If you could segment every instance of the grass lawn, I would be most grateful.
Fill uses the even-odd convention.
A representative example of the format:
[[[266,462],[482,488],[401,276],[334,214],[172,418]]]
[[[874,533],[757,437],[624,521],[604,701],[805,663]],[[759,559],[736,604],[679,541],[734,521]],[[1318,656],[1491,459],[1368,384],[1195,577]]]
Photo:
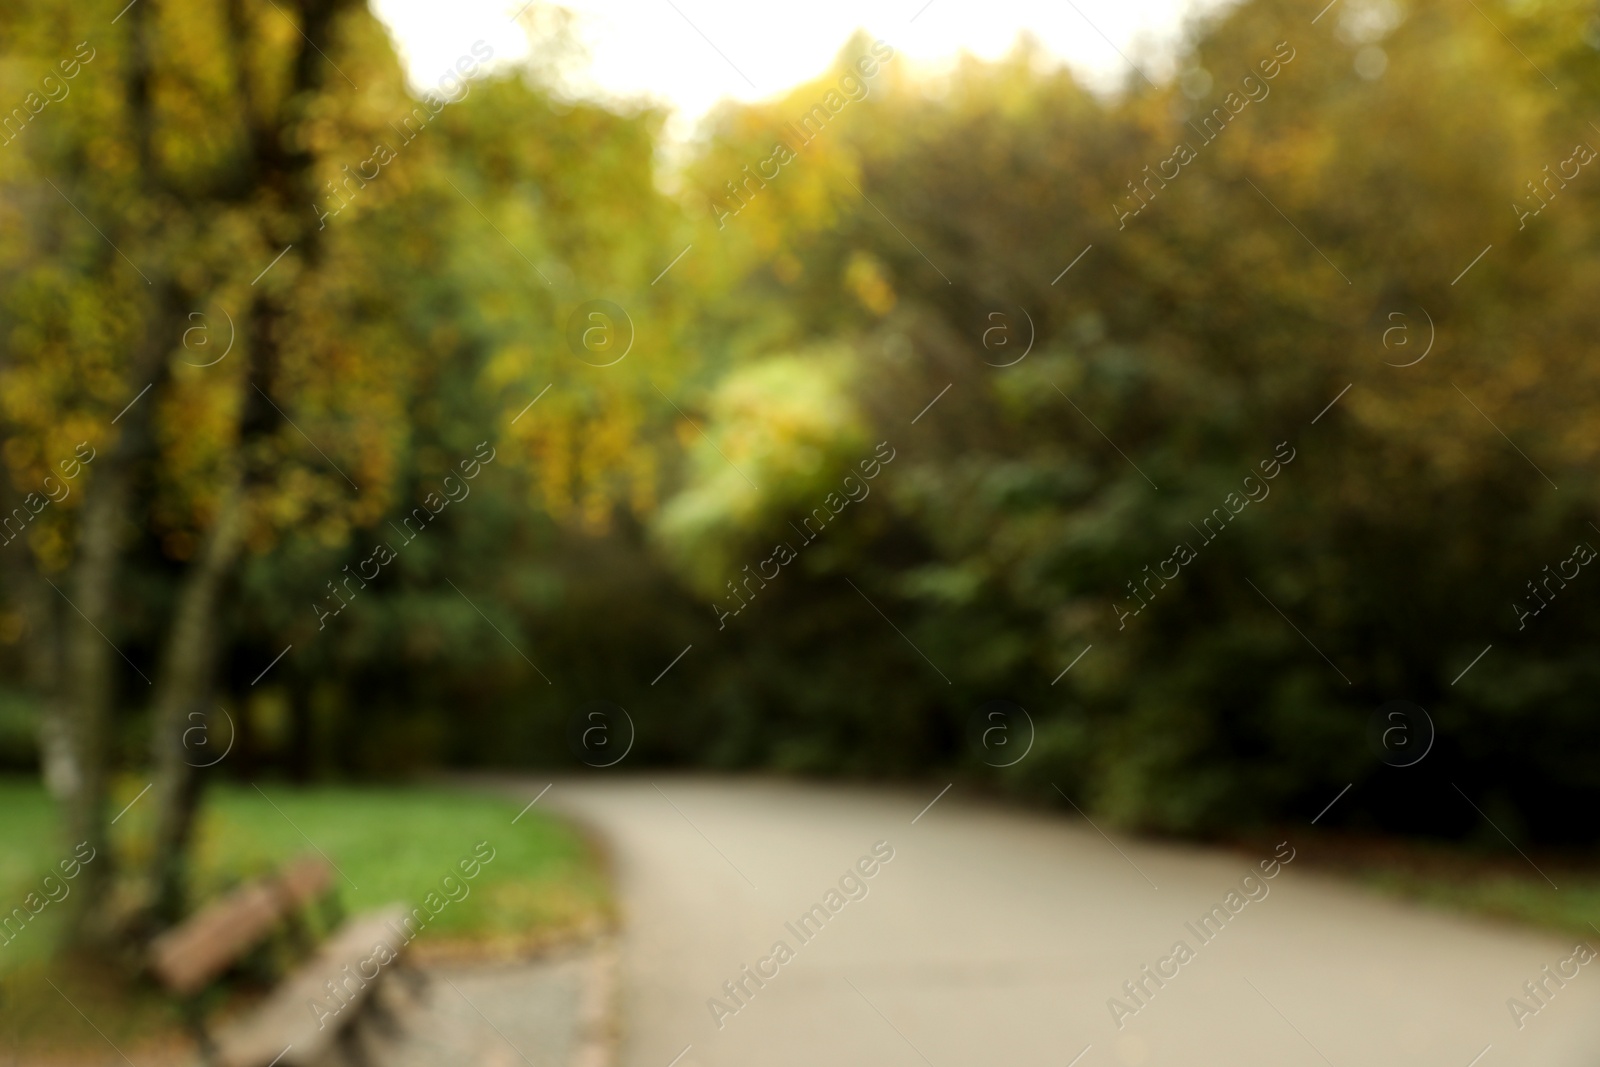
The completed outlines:
[[[1485,851],[1460,845],[1410,840],[1330,834],[1308,839],[1302,854],[1309,864],[1357,881],[1385,894],[1402,897],[1442,910],[1477,914],[1600,944],[1600,864],[1591,853],[1534,853],[1532,860],[1510,850]]]
[[[279,782],[259,787],[230,785],[210,791],[197,828],[195,886],[202,900],[317,849],[339,868],[334,886],[347,915],[395,902],[418,908],[449,874],[459,878],[458,860],[491,855],[461,900],[448,902],[416,940],[413,952],[515,953],[603,928],[611,919],[606,883],[595,852],[575,829],[532,808],[512,824],[522,805],[483,794],[438,786],[296,788]],[[0,1046],[95,1045],[110,1053],[84,1016],[120,1046],[158,1044],[177,1019],[171,1008],[153,993],[107,976],[60,969],[51,959],[58,918],[48,906],[10,945],[0,945]],[[9,913],[62,857],[54,807],[35,780],[0,778],[0,810],[6,813],[0,840],[0,909]],[[113,828],[118,862],[129,866],[147,855],[151,812],[146,795]],[[112,805],[115,812],[135,798],[145,781],[121,781]]]

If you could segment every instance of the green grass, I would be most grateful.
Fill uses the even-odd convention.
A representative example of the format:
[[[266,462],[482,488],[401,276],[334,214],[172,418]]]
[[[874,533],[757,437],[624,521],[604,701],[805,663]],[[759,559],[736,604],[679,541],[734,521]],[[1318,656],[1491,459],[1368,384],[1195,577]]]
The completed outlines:
[[[1527,876],[1504,874],[1485,875],[1466,883],[1450,876],[1387,871],[1363,871],[1361,879],[1379,890],[1447,910],[1473,913],[1543,928],[1591,941],[1597,939],[1596,925],[1600,915],[1600,873],[1566,871],[1558,875],[1559,893],[1532,870]]]
[[[266,782],[259,788],[228,785],[208,793],[196,833],[194,888],[201,901],[318,849],[336,865],[335,888],[345,914],[357,914],[393,902],[421,908],[430,892],[442,899],[441,880],[454,874],[470,890],[462,900],[447,902],[415,941],[414,950],[507,954],[591,932],[611,921],[606,882],[595,852],[575,829],[532,808],[512,825],[522,805],[484,794],[433,786],[378,788],[331,786],[302,789]],[[155,1042],[174,1025],[174,1012],[153,991],[99,974],[63,968],[52,960],[59,909],[51,905],[0,953],[0,1017],[7,1017],[0,1040],[34,1046],[40,1038],[70,1037],[91,1043],[101,1041],[45,979],[53,979],[117,1044]],[[0,905],[9,912],[63,856],[53,805],[34,781],[0,778],[0,811],[6,812],[0,845]],[[147,794],[114,826],[114,849],[125,870],[148,855],[151,810]],[[494,857],[469,881],[457,866],[484,841]],[[111,807],[115,812],[134,799],[145,782],[121,781]]]
[[[1532,860],[1514,850],[1477,843],[1460,843],[1333,832],[1306,835],[1302,830],[1296,843],[1301,846],[1297,863],[1325,871],[1388,896],[1410,900],[1436,910],[1483,917],[1578,938],[1600,940],[1600,862],[1591,850],[1534,851]],[[1267,839],[1263,838],[1249,846],[1258,852]]]
[[[1537,868],[1519,855],[1413,841],[1401,844],[1385,843],[1374,849],[1359,849],[1343,854],[1338,849],[1326,865],[1383,893],[1419,902],[1435,909],[1473,914],[1589,940],[1600,935],[1600,871],[1592,857],[1542,856]]]
[[[261,872],[314,849],[326,854],[338,868],[337,887],[346,910],[355,913],[395,902],[419,908],[430,893],[446,898],[440,880],[451,876],[469,890],[465,899],[448,902],[424,931],[423,938],[503,945],[535,941],[601,920],[605,906],[604,883],[589,846],[572,828],[532,810],[511,825],[521,806],[482,794],[434,788],[355,789],[323,788],[303,791],[268,785],[219,791],[202,821],[197,841],[198,884],[217,888],[241,872]],[[472,859],[480,842],[491,859],[474,879],[465,879],[457,864]]]
[[[0,811],[4,811],[5,827],[0,844],[0,914],[9,914],[13,908],[21,906],[28,893],[40,891],[40,878],[56,869],[57,861],[71,857],[71,851],[61,848],[55,807],[40,785],[34,780],[0,777]],[[49,956],[57,934],[58,907],[50,905],[9,944],[0,947],[0,976],[36,964]]]

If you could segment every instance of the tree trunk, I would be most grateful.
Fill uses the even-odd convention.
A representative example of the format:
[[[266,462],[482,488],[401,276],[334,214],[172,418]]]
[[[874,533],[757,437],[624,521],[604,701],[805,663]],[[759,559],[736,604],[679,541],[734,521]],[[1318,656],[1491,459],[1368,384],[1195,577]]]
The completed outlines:
[[[47,791],[56,802],[64,804],[81,777],[72,743],[70,713],[63,689],[64,627],[72,622],[63,615],[70,609],[36,571],[37,561],[31,560],[17,569],[17,587],[27,606],[25,612],[29,620],[29,687],[41,701],[42,711],[38,731],[40,772]]]
[[[189,304],[174,278],[148,257],[140,256],[157,276],[143,335],[129,363],[127,384],[156,394],[147,398],[141,392],[113,422],[124,420],[115,442],[92,470],[78,521],[75,558],[65,595],[82,625],[69,624],[63,636],[66,678],[62,687],[63,711],[74,777],[64,803],[67,848],[86,842],[94,851],[94,859],[86,864],[68,904],[62,937],[66,949],[93,952],[108,948],[120,932],[111,899],[115,861],[109,847],[107,809],[111,767],[115,672],[122,668],[123,652],[112,644],[112,610],[122,565],[125,532],[133,525],[134,486],[139,464],[149,450],[151,417],[168,375],[167,357],[181,336]],[[150,92],[153,52],[150,4],[138,4],[129,13],[130,56],[124,81],[144,192],[154,195],[161,191],[154,164],[155,117]],[[158,247],[160,234],[132,223],[123,237],[136,247]]]
[[[93,849],[94,860],[85,864],[72,896],[64,938],[70,948],[88,948],[103,944],[111,935],[107,907],[113,864],[108,842],[107,803],[114,677],[120,658],[105,631],[112,628],[111,613],[130,494],[131,471],[108,460],[107,466],[95,472],[96,482],[86,497],[79,517],[78,554],[67,595],[81,619],[65,633],[66,683],[64,687],[67,734],[70,742],[72,771],[65,800],[66,847],[71,850],[84,843]]]
[[[201,792],[201,765],[212,759],[211,731],[205,731],[208,746],[200,751],[184,742],[196,723],[204,723],[221,642],[217,605],[243,547],[247,496],[259,478],[246,465],[253,445],[277,428],[277,412],[254,387],[245,391],[229,480],[215,521],[197,558],[187,570],[168,635],[153,713],[152,756],[155,783],[156,832],[144,890],[151,917],[159,927],[177,920],[184,912],[188,846]],[[304,94],[322,84],[326,59],[312,42],[328,39],[332,17],[354,0],[314,0],[301,6],[301,36],[308,46],[300,49],[292,69],[292,86],[283,111],[257,124],[249,188],[267,193],[269,205],[288,192],[296,202],[310,202],[312,155],[304,147],[286,151],[284,131],[297,121]],[[251,363],[269,393],[278,363],[286,297],[264,290],[254,296],[248,315]],[[314,256],[321,242],[304,224],[303,213],[284,209],[275,237],[301,249],[303,256]],[[242,71],[248,46],[247,24],[239,3],[231,3],[229,13],[235,57]],[[295,220],[292,233],[282,232],[282,219]],[[245,729],[242,711],[234,729]]]
[[[230,476],[214,521],[198,555],[185,574],[167,637],[152,713],[152,762],[154,773],[155,836],[146,878],[145,899],[157,924],[169,924],[182,915],[186,885],[186,853],[199,798],[203,769],[213,764],[233,738],[221,731],[209,705],[220,641],[219,602],[242,547],[245,525],[244,491],[236,468]]]

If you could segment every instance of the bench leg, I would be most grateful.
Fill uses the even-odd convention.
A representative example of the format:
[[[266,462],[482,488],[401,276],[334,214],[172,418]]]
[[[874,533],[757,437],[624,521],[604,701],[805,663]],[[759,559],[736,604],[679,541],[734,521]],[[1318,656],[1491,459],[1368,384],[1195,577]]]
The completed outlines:
[[[191,1033],[195,1040],[200,1061],[206,1067],[215,1067],[219,1063],[217,1047],[206,1024],[204,1014],[197,999],[187,998],[183,1001],[181,1010],[186,1027]]]
[[[368,1053],[360,1034],[360,1022],[359,1017],[341,1029],[337,1040],[342,1060],[351,1067],[374,1067],[374,1062]]]
[[[376,1041],[380,1050],[390,1043],[403,1038],[406,1032],[404,1022],[393,1001],[394,997],[386,994],[398,993],[406,1002],[410,1000],[397,984],[379,979],[380,983],[365,1000],[359,1013],[354,1016],[341,1031],[338,1038],[342,1059],[352,1067],[373,1067],[375,1059],[369,1047],[369,1037]]]
[[[404,1029],[400,1016],[391,1002],[392,998],[385,995],[388,991],[399,991],[395,983],[385,982],[377,988],[367,1002],[367,1015],[383,1035],[390,1038],[396,1038],[403,1035]]]
[[[431,988],[431,983],[426,973],[419,968],[401,963],[397,968],[397,973],[403,980],[413,998],[419,1001],[426,997]]]

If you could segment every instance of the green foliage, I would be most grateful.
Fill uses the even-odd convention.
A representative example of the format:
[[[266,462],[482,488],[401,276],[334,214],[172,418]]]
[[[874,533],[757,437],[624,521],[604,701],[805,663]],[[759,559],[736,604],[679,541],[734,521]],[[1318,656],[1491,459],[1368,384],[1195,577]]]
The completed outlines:
[[[1594,381],[1587,279],[1595,267],[1595,188],[1576,179],[1526,231],[1505,204],[1585,130],[1532,67],[1567,63],[1574,82],[1594,77],[1595,55],[1554,41],[1525,64],[1479,13],[1438,4],[1348,5],[1311,31],[1298,7],[1262,1],[1234,9],[1200,28],[1181,82],[1098,103],[1060,75],[1039,73],[1026,51],[994,67],[969,65],[935,98],[901,85],[827,130],[826,166],[856,173],[865,196],[836,200],[826,226],[797,219],[732,301],[760,320],[769,302],[818,309],[798,339],[850,338],[868,433],[904,448],[870,519],[863,512],[832,548],[802,560],[810,588],[763,592],[704,699],[725,708],[707,744],[749,762],[856,771],[942,763],[981,772],[962,725],[983,699],[1007,695],[1031,709],[1041,736],[1030,761],[995,780],[1037,796],[1056,780],[1120,823],[1190,833],[1310,813],[1353,778],[1361,785],[1340,816],[1362,824],[1457,835],[1479,824],[1448,783],[1487,793],[1532,834],[1587,836],[1576,801],[1600,784],[1583,755],[1593,750],[1591,629],[1570,596],[1525,636],[1510,605],[1543,563],[1589,537]],[[1396,696],[1428,706],[1441,733],[1431,765],[1403,781],[1367,748],[1368,716]],[[771,109],[724,114],[699,175],[714,175],[763,139],[754,129],[804,101],[804,90]],[[1213,542],[1197,527],[1280,447],[1297,458]],[[1030,357],[1012,368],[983,345],[996,311],[1019,333],[1025,309],[1037,334]],[[1196,129],[1248,71],[1258,96],[1207,136]],[[1178,141],[1198,150],[1176,178],[1131,189]],[[779,226],[777,181],[728,224]],[[863,301],[848,265],[871,262],[894,300]],[[1172,579],[1134,588],[1185,542],[1198,556]],[[1351,67],[1372,46],[1388,54],[1387,73],[1370,81]],[[1411,324],[1412,349],[1385,348],[1391,311]],[[1423,308],[1439,328],[1431,360],[1395,369],[1425,346]],[[849,576],[906,635],[896,633],[838,579]],[[663,513],[668,525],[704,491],[693,482]],[[1495,431],[1496,426],[1554,477],[1559,494]],[[1495,651],[1462,686],[1451,681],[1490,642]],[[1489,243],[1496,253],[1457,286],[1451,281]],[[910,419],[949,382],[951,392],[913,428]],[[1094,651],[1056,685],[1050,681],[1090,643]],[[1350,383],[1335,411],[1311,422]]]
[[[686,425],[681,432],[689,459],[685,484],[660,513],[655,525],[669,550],[703,590],[717,596],[726,577],[740,570],[739,551],[758,551],[749,534],[772,527],[774,519],[808,511],[837,489],[838,470],[849,470],[858,455],[871,455],[851,392],[852,352],[833,346],[768,358],[732,371],[720,381],[704,416],[717,434],[701,438],[698,430]]]

